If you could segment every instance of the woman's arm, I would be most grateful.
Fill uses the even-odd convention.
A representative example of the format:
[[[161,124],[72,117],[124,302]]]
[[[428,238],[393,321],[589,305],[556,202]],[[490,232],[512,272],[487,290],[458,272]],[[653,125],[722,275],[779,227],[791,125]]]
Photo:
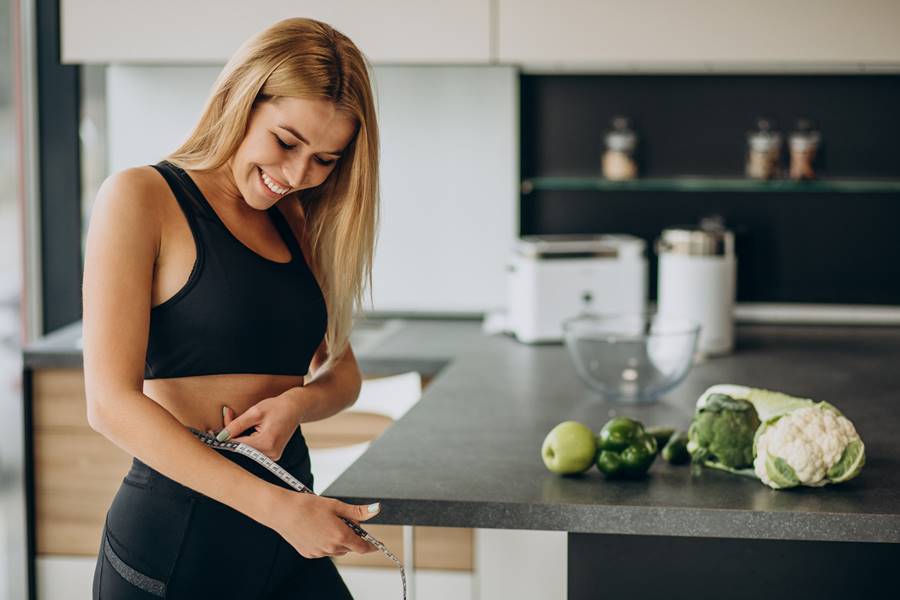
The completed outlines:
[[[302,414],[300,419],[301,423],[325,419],[338,413],[353,405],[359,397],[362,385],[361,373],[349,342],[342,356],[328,371],[320,373],[319,368],[325,361],[326,344],[324,338],[313,357],[308,370],[316,376],[301,387],[288,388],[282,395],[289,397],[301,406]]]
[[[83,344],[87,418],[91,427],[152,468],[180,483],[228,505],[263,524],[271,526],[275,506],[290,491],[262,480],[203,444],[168,411],[143,393],[143,376],[148,338],[153,270],[158,255],[161,232],[159,203],[163,197],[160,187],[166,184],[159,175],[144,168],[134,168],[117,173],[106,179],[98,192],[93,208],[86,243],[83,289]]]

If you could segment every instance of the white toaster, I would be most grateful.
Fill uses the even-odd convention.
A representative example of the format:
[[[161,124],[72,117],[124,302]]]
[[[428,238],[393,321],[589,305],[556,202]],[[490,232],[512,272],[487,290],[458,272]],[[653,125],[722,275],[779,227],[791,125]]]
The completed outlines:
[[[644,240],[630,235],[592,235],[571,234],[522,236],[516,243],[507,270],[508,274],[506,328],[520,343],[562,342],[562,321],[586,310],[595,313],[632,313],[647,310],[647,263]]]

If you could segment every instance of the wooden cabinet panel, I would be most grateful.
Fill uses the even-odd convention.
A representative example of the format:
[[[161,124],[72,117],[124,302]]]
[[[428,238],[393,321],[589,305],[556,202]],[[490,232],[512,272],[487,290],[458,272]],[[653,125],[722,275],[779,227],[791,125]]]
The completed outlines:
[[[434,527],[416,526],[413,533],[414,555],[414,564],[416,568],[451,570],[472,571],[474,567],[473,549],[474,545],[474,529],[468,528]]]
[[[339,413],[326,419],[302,424],[303,434],[309,448],[328,448],[352,445],[373,440],[380,436],[393,422],[390,417],[373,413],[357,411]]]
[[[414,557],[413,563],[415,568],[443,570],[472,571],[474,567],[474,530],[469,528],[434,527],[415,526],[413,533]],[[403,530],[401,525],[364,525],[365,529],[391,549],[400,560],[404,560]],[[348,554],[342,557],[335,557],[334,560],[337,565],[383,567],[396,568],[393,562],[379,552],[364,554]]]
[[[80,369],[41,369],[33,375],[33,424],[36,552],[40,555],[96,555],[106,512],[131,462],[129,455],[92,429],[87,423],[83,373]]]

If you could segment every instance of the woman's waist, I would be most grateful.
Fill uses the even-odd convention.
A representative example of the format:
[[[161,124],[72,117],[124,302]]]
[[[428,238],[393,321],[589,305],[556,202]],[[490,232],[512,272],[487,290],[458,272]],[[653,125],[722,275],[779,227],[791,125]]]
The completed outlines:
[[[178,496],[198,496],[197,492],[185,486],[154,469],[134,456],[130,469],[124,478],[127,483],[150,488],[168,494]],[[312,489],[313,481],[309,451],[302,430],[298,427],[287,443],[280,458],[275,462],[286,471]],[[268,468],[251,457],[229,450],[209,447],[210,449],[255,475],[269,482],[287,488],[291,487]]]
[[[223,407],[228,406],[236,417],[264,399],[277,396],[294,387],[302,387],[304,378],[295,376],[258,374],[219,374],[211,375],[144,380],[143,392],[162,406],[184,425],[204,431],[212,430],[217,432],[224,427]]]

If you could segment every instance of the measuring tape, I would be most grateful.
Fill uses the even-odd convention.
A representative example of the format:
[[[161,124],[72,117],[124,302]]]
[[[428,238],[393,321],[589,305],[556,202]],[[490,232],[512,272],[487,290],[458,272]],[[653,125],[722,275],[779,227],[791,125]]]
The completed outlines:
[[[192,433],[208,446],[241,454],[250,458],[264,467],[284,481],[294,489],[302,493],[316,494],[309,488],[274,461],[258,450],[242,442],[222,442],[202,431],[192,427],[188,427]],[[407,588],[405,570],[400,560],[378,540],[363,529],[356,523],[343,517],[339,517],[357,535],[374,546],[399,567],[400,571],[403,589],[403,599],[406,600]]]

